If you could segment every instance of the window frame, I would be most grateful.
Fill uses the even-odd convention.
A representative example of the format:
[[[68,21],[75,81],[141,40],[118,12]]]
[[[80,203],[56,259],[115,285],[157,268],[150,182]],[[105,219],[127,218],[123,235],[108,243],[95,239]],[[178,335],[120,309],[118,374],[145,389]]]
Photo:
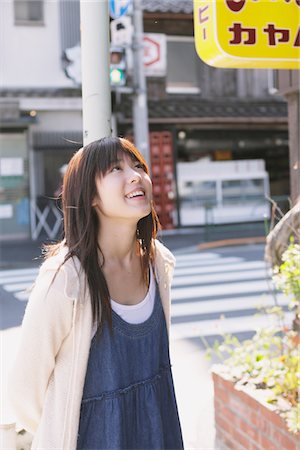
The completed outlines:
[[[168,87],[168,65],[167,63],[166,84],[166,92],[169,94],[197,94],[201,93],[201,88],[198,86],[175,86],[169,85]],[[166,35],[167,45],[167,59],[168,57],[168,43],[171,42],[189,42],[193,44],[194,44],[194,37],[192,36],[169,35]],[[196,77],[196,81],[197,79],[197,73],[195,73]]]
[[[45,24],[45,19],[44,21],[45,13],[45,4],[44,0],[13,0],[13,4],[14,26],[44,26]],[[32,19],[18,19],[16,15],[17,11],[16,6],[17,3],[27,3],[27,5],[30,1],[32,3],[34,1],[38,1],[41,5],[41,19],[36,19],[38,20]]]

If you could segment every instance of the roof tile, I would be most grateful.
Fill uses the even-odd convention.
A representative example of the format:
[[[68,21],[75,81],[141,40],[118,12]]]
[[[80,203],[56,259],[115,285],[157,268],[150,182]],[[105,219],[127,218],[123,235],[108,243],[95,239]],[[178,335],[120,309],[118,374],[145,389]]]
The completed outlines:
[[[287,117],[287,105],[285,101],[279,100],[242,100],[232,99],[220,100],[216,99],[210,100],[199,98],[192,99],[190,96],[172,96],[158,101],[148,99],[148,110],[149,118],[153,119],[166,118],[194,118],[209,118],[224,117],[228,118],[245,117],[266,117],[270,118],[275,117]],[[119,105],[119,109],[125,119],[131,119],[132,113],[131,102],[129,98],[123,100],[121,105]]]
[[[143,0],[143,7],[144,11],[148,12],[175,13],[180,13],[191,14],[193,11],[193,4],[192,0]]]

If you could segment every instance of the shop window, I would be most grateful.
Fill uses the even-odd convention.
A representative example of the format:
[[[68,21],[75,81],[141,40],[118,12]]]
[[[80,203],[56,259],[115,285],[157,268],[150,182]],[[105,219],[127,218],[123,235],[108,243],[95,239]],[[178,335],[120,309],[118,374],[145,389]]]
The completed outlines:
[[[197,78],[197,56],[194,43],[194,39],[191,37],[167,36],[167,93],[189,93],[193,94],[201,92],[200,91]]]
[[[241,203],[241,204],[264,201],[265,197],[264,179],[246,179],[244,180],[230,180],[222,181],[223,205],[237,204]]]
[[[189,208],[200,207],[209,208],[216,205],[217,201],[216,182],[214,181],[185,181],[181,187],[180,192],[180,199],[182,208]]]
[[[30,228],[29,187],[29,175],[27,145],[27,135],[25,131],[22,133],[0,133],[0,146],[1,150],[0,165],[0,242],[8,239],[25,238],[29,238]]]
[[[15,25],[43,25],[44,17],[44,4],[43,0],[14,0],[14,11]]]

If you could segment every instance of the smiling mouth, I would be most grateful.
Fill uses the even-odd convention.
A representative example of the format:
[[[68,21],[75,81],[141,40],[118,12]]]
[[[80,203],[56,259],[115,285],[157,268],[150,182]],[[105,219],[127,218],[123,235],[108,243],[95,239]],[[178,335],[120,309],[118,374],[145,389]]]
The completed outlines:
[[[134,191],[126,195],[125,197],[129,199],[140,197],[145,197],[145,192],[141,190],[137,190],[135,191]]]

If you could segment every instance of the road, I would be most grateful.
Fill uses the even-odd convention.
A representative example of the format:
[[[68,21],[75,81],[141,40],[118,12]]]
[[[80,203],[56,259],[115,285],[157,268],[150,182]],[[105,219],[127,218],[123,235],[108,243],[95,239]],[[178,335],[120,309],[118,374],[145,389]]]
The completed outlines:
[[[203,252],[181,251],[175,253],[177,260],[173,284],[172,301],[172,339],[191,339],[198,342],[203,335],[210,342],[222,333],[231,333],[242,339],[253,334],[256,328],[269,325],[274,322],[269,317],[256,315],[258,307],[267,307],[274,306],[274,288],[270,276],[270,270],[263,259],[263,247],[259,245],[249,245],[244,247],[226,248]],[[277,303],[287,309],[288,300],[281,294],[276,294]]]
[[[175,250],[176,264],[172,288],[172,340],[189,339],[200,340],[200,336],[210,337],[209,341],[221,333],[233,333],[242,338],[251,334],[257,327],[267,323],[264,317],[253,317],[258,306],[274,305],[273,289],[268,268],[263,260],[263,247],[259,245],[249,245],[249,246],[218,249],[202,252],[196,251],[196,246],[185,249]],[[26,305],[31,287],[38,273],[38,266],[25,268],[0,271],[1,319],[0,329],[5,329],[20,325]],[[287,300],[281,295],[277,295],[277,300],[282,306],[287,306]]]
[[[172,299],[171,354],[175,384],[186,449],[194,449],[201,450],[214,448],[213,401],[213,393],[211,379],[209,374],[211,364],[205,357],[205,350],[202,337],[210,344],[223,333],[232,333],[241,339],[252,336],[256,327],[268,325],[270,321],[264,316],[254,316],[259,305],[273,305],[274,301],[270,279],[270,274],[263,260],[263,245],[254,245],[217,249],[199,252],[194,245],[187,248],[182,247],[174,251],[177,261],[173,282]],[[38,267],[30,267],[26,269],[19,269],[0,272],[1,309],[2,313],[1,326],[4,343],[16,336],[13,344],[4,346],[7,350],[5,355],[9,361],[15,349],[19,328],[29,294],[28,290],[32,284],[38,271]],[[277,301],[286,309],[287,301],[282,295],[277,295]]]
[[[171,344],[175,385],[185,439],[185,448],[201,450],[214,449],[214,427],[213,388],[210,374],[211,362],[206,359],[203,338],[209,346],[217,339],[222,340],[220,334],[232,333],[241,340],[252,336],[257,327],[270,325],[270,319],[265,316],[256,316],[258,306],[274,305],[273,288],[270,278],[270,272],[263,259],[264,246],[260,245],[248,245],[246,246],[221,248],[203,252],[197,251],[196,247],[183,248],[174,252],[177,260],[172,289],[172,311]],[[287,310],[287,301],[283,296],[276,294],[277,301]],[[215,358],[213,362],[219,362]]]

